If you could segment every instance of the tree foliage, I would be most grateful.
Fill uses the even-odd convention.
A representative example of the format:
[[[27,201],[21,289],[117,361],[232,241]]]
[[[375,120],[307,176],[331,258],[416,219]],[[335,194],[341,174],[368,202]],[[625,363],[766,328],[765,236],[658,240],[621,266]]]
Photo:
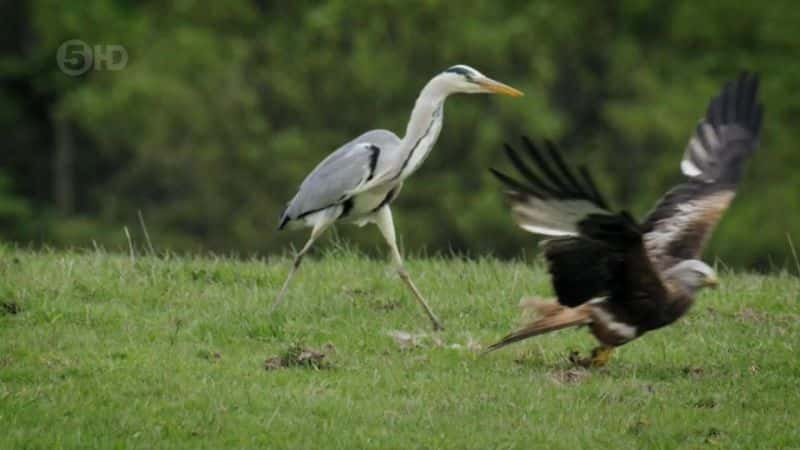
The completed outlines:
[[[447,102],[443,134],[426,165],[409,180],[396,204],[396,221],[406,249],[516,255],[535,252],[533,240],[512,225],[487,166],[505,166],[500,146],[522,134],[551,138],[562,145],[570,159],[589,164],[617,204],[642,215],[670,185],[680,180],[677,162],[694,124],[722,83],[744,69],[760,71],[767,113],[761,151],[754,159],[737,199],[713,241],[711,253],[734,265],[767,268],[787,262],[787,235],[800,229],[800,178],[793,173],[800,165],[797,147],[800,113],[800,43],[793,26],[800,22],[798,11],[788,0],[765,3],[628,0],[617,2],[542,1],[448,2],[442,0],[388,1],[270,2],[255,0],[161,2],[36,0],[7,6],[8,27],[0,58],[0,124],[6,131],[0,163],[15,188],[0,187],[0,201],[11,195],[31,208],[15,209],[18,223],[32,227],[48,216],[51,225],[33,238],[63,244],[122,241],[121,225],[137,228],[137,211],[144,215],[153,238],[161,248],[266,254],[303,239],[298,234],[274,231],[280,211],[309,170],[330,151],[369,128],[388,128],[401,133],[420,88],[436,73],[455,63],[467,63],[528,93],[520,100],[482,96],[455,96]],[[118,44],[125,47],[129,59],[123,71],[95,70],[74,78],[59,71],[55,56],[61,43],[77,38],[91,45]],[[381,248],[379,233],[340,228],[339,232],[371,251]],[[71,205],[57,205],[53,179],[69,175],[76,195]],[[54,162],[63,139],[70,139],[73,163],[57,170]],[[24,227],[1,224],[3,234],[22,241],[33,237]],[[56,131],[64,123],[70,131],[66,138]]]

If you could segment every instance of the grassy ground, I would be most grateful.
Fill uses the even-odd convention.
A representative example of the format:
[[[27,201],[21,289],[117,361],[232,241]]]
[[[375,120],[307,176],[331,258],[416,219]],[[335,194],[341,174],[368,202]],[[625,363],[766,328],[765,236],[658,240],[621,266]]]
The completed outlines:
[[[549,295],[548,281],[542,268],[490,260],[411,259],[409,269],[448,329],[432,336],[421,312],[386,265],[340,249],[307,260],[284,307],[272,317],[267,308],[288,268],[289,260],[239,262],[225,259],[137,258],[100,252],[38,253],[0,248],[0,448],[436,448],[800,448],[800,281],[787,275],[770,277],[725,273],[721,290],[704,293],[695,308],[677,325],[649,335],[619,350],[609,367],[589,372],[572,368],[565,359],[571,349],[589,350],[594,343],[585,330],[567,331],[535,339],[487,356],[477,356],[472,348],[500,337],[517,321],[517,300],[525,294]],[[294,347],[326,352],[322,367],[308,366],[265,371],[265,359],[289,352]],[[409,332],[413,341],[406,349],[390,333]]]

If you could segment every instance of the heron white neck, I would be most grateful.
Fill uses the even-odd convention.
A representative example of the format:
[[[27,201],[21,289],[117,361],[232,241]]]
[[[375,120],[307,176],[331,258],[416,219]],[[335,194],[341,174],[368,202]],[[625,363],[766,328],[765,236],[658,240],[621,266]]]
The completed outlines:
[[[445,100],[450,93],[439,79],[434,78],[425,86],[416,101],[404,136],[400,147],[404,155],[403,167],[398,176],[406,177],[415,171],[424,161],[438,138],[443,119],[443,105]]]
[[[424,87],[416,101],[403,140],[411,145],[423,135],[430,124],[434,119],[436,113],[441,119],[441,114],[437,114],[437,110],[443,106],[443,102],[449,94],[443,85],[435,77]]]

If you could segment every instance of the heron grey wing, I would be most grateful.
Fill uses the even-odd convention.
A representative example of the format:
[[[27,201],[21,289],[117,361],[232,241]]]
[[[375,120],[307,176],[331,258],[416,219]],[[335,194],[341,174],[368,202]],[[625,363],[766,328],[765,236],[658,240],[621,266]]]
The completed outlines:
[[[389,178],[398,170],[401,163],[398,159],[397,149],[399,148],[401,141],[395,134],[387,130],[373,130],[362,135],[357,139],[358,141],[368,143],[377,148],[377,154],[371,176],[362,184],[357,186],[349,192],[353,194],[367,190],[386,181]]]
[[[400,141],[393,133],[385,130],[373,130],[362,135],[339,148],[317,165],[302,183],[297,193],[289,203],[280,220],[280,228],[287,222],[344,202],[349,198],[359,192],[379,174],[379,163],[383,149]]]

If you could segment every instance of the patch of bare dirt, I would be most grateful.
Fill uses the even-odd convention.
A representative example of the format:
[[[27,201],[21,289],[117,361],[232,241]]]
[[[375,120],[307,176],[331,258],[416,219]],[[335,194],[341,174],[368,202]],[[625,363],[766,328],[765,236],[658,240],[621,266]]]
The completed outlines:
[[[694,408],[707,409],[712,409],[717,407],[719,405],[715,399],[708,397],[710,398],[704,398],[697,401],[693,403]]]
[[[562,369],[558,369],[550,371],[549,375],[552,380],[558,384],[568,385],[573,384],[577,384],[582,382],[591,376],[591,372],[583,368],[573,367],[574,368]]]
[[[735,317],[742,322],[755,323],[770,323],[776,325],[789,325],[796,324],[800,319],[800,315],[790,313],[772,314],[756,310],[748,307],[743,307]]]
[[[708,444],[715,445],[719,445],[722,440],[726,438],[726,433],[719,429],[714,427],[710,427],[706,432],[704,442]]]
[[[394,331],[390,331],[388,334],[394,341],[401,350],[409,350],[423,347],[423,342],[427,337],[427,333],[413,333],[396,330]]]
[[[378,300],[372,303],[372,308],[376,310],[383,311],[391,311],[401,307],[404,303],[398,299],[393,300],[386,300],[384,301]]]
[[[471,336],[467,335],[464,344],[458,342],[448,343],[443,340],[438,333],[415,333],[399,330],[394,330],[387,333],[393,340],[400,350],[405,351],[427,348],[447,348],[455,350],[466,350],[477,354],[483,350],[483,346]]]
[[[738,316],[741,321],[750,322],[761,323],[766,321],[770,318],[765,314],[750,308],[746,307],[741,309]]]
[[[219,352],[205,349],[201,349],[203,350],[198,351],[198,357],[205,359],[211,362],[219,362],[222,358],[222,354]]]
[[[336,352],[332,343],[326,343],[322,350],[317,350],[306,347],[300,344],[293,344],[280,355],[267,358],[264,364],[265,370],[269,371],[293,367],[306,368],[317,370],[333,368],[330,362],[326,357]]]
[[[687,366],[682,369],[683,374],[690,377],[695,378],[701,378],[705,374],[705,370],[703,367],[695,366]]]
[[[649,420],[645,418],[638,420],[629,427],[627,431],[631,434],[636,435],[641,434],[649,428],[651,424]]]
[[[18,303],[12,302],[0,302],[0,312],[11,315],[15,315],[21,312],[21,308]]]

